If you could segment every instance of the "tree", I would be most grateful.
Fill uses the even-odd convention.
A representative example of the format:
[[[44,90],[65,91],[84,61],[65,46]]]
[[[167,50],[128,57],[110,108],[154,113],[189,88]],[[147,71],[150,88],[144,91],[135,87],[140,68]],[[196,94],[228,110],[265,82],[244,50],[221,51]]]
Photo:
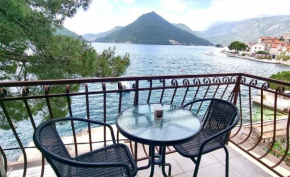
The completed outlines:
[[[86,10],[89,6],[92,0],[0,0],[0,80],[24,80],[63,79],[87,77],[119,76],[126,71],[126,67],[130,64],[129,54],[122,56],[115,56],[115,49],[107,49],[99,55],[92,46],[79,38],[57,35],[55,34],[56,28],[61,28],[65,19],[73,17],[79,8]],[[9,110],[14,116],[14,121],[20,121],[27,117],[23,103],[16,102],[7,102]],[[61,111],[66,105],[66,101],[60,99],[56,100],[52,104],[57,116],[61,117],[67,115],[67,111]],[[32,110],[34,114],[43,110],[44,104],[43,100],[36,102],[31,102]],[[0,110],[0,127],[7,128],[3,123],[4,115]],[[52,92],[62,92],[63,89],[58,86],[53,86]],[[42,92],[41,88],[33,88],[33,92]],[[70,89],[77,91],[80,87],[77,85]],[[20,94],[18,93],[8,92],[12,94]],[[44,114],[44,119],[48,116]]]
[[[283,36],[281,36],[279,40],[279,41],[284,42],[285,40]]]
[[[261,54],[268,55],[270,53],[263,51],[257,51],[256,54]]]
[[[270,77],[270,78],[279,80],[283,81],[290,82],[290,71],[282,71],[280,72],[276,73],[278,74],[272,74]],[[271,83],[270,86],[272,89],[276,89],[279,85]],[[290,87],[287,87],[284,89],[289,90],[290,90]]]
[[[106,53],[97,54],[92,46],[81,40],[66,36],[55,35],[54,33],[57,27],[61,26],[66,17],[73,17],[77,8],[81,8],[87,9],[90,3],[90,0],[80,1],[76,0],[72,1],[68,0],[49,1],[45,0],[0,0],[0,55],[1,68],[4,72],[0,79],[11,80],[29,80],[30,78],[45,79],[69,78],[77,76],[84,77],[105,76],[97,74],[100,73],[99,61],[106,56],[114,57],[114,50],[107,50]],[[108,64],[124,67],[129,65],[128,55],[127,55],[117,60],[107,60]],[[107,70],[115,69],[117,72],[107,71],[105,73],[114,73],[110,76],[117,76],[123,73],[118,71],[125,71],[107,67]]]
[[[233,42],[227,47],[231,50],[235,50],[236,53],[238,53],[238,51],[243,51],[247,49],[249,47],[247,45],[241,42],[237,41]]]

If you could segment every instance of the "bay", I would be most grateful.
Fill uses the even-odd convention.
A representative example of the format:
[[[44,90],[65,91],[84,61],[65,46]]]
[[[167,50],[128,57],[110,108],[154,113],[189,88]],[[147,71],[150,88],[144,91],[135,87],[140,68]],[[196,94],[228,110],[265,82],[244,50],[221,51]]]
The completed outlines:
[[[222,73],[246,73],[266,77],[268,77],[280,71],[290,70],[290,67],[285,65],[264,63],[240,58],[229,57],[219,52],[226,48],[219,48],[204,46],[185,46],[163,45],[152,45],[130,44],[100,43],[91,43],[98,52],[102,52],[104,49],[116,47],[116,54],[123,55],[127,52],[130,54],[131,65],[129,66],[125,75],[128,76],[153,75],[165,75],[188,74],[199,74]],[[211,52],[215,55],[213,56],[205,54]]]

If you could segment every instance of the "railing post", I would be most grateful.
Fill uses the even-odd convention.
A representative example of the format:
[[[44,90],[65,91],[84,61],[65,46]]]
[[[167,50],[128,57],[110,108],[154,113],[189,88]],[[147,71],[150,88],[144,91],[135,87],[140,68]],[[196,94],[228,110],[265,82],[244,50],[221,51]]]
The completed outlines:
[[[139,103],[139,80],[136,80],[135,83],[135,94],[134,105],[138,105]]]
[[[107,101],[106,86],[106,82],[103,82],[102,85],[102,89],[104,93],[103,96],[103,109],[104,123],[106,123],[107,106],[106,101],[107,103],[106,99]],[[106,140],[107,142],[106,133],[106,128],[104,125],[103,129],[104,133],[104,146],[106,146]],[[117,137],[117,141],[119,142],[119,137]],[[119,135],[118,133],[117,131],[117,135]]]
[[[241,75],[242,74],[239,74],[237,79],[236,84],[233,90],[233,98],[234,96],[233,104],[236,106],[238,98],[238,97],[240,90]],[[227,137],[226,145],[228,145],[229,139],[230,139],[231,131],[228,133],[228,139]]]
[[[135,94],[134,105],[138,105],[139,103],[139,80],[136,80],[135,83]],[[138,145],[136,141],[135,143],[134,150],[135,148],[134,153],[134,159],[137,163],[138,156],[137,153],[138,155]]]
[[[239,75],[237,79],[237,81],[233,91],[234,95],[233,94],[234,99],[233,104],[236,105],[237,103],[238,97],[240,90],[241,75]]]

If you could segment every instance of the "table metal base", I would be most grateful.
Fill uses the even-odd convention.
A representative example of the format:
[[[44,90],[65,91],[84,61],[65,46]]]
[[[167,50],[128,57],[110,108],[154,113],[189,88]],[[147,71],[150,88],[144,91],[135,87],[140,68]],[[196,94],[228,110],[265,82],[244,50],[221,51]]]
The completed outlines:
[[[141,167],[138,168],[138,170],[142,170],[147,169],[151,166],[151,168],[150,177],[152,177],[154,174],[154,165],[158,165],[162,167],[162,172],[165,177],[167,177],[167,175],[165,171],[165,166],[167,166],[169,167],[168,172],[168,176],[171,176],[171,165],[170,163],[166,163],[165,158],[166,150],[166,146],[160,146],[159,149],[159,153],[155,153],[155,146],[151,146],[150,144],[149,149],[149,156],[148,165]]]

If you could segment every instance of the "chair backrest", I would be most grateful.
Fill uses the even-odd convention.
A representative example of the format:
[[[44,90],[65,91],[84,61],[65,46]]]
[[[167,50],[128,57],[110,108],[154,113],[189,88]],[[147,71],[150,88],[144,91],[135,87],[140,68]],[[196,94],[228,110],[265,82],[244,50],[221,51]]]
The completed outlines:
[[[47,121],[39,126],[36,130],[34,136],[34,142],[37,148],[43,153],[45,157],[52,167],[57,174],[58,176],[63,172],[67,171],[68,165],[62,163],[51,158],[51,154],[67,159],[72,159],[70,155],[64,145],[55,127],[55,123],[51,121]]]
[[[203,129],[208,133],[212,135],[214,135],[224,130],[228,129],[229,132],[231,128],[233,128],[237,123],[239,118],[238,109],[231,103],[227,101],[223,100],[216,99],[212,99],[207,111],[207,114],[204,120],[203,125]],[[223,144],[225,144],[227,140],[228,134],[229,133],[226,133],[216,138],[215,140]]]

